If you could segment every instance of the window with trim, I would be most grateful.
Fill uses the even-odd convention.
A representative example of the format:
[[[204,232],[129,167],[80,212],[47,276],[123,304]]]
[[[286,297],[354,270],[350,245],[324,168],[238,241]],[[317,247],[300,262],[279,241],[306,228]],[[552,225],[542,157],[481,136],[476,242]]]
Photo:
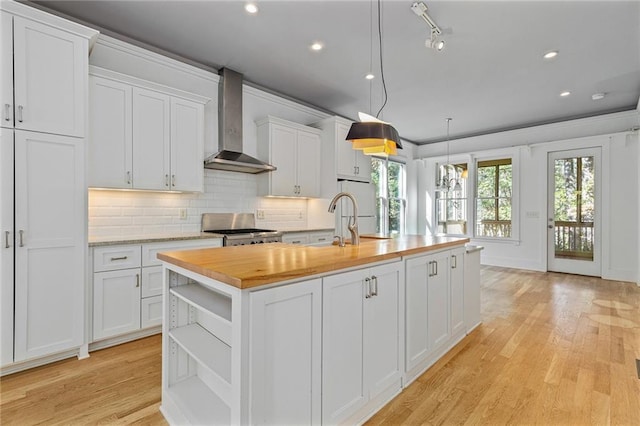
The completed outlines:
[[[405,229],[406,187],[406,183],[405,164],[391,160],[373,157],[372,160],[372,181],[375,186],[376,205],[377,217],[376,232],[393,234],[404,233]]]
[[[511,158],[505,158],[477,162],[476,181],[476,192],[475,237],[512,238],[512,209],[513,183],[512,162]]]
[[[456,235],[466,235],[468,230],[467,227],[467,186],[466,186],[468,171],[467,163],[462,163],[458,164],[447,164],[439,165],[436,180],[435,206],[436,210],[435,215],[437,219],[437,232],[441,234]]]

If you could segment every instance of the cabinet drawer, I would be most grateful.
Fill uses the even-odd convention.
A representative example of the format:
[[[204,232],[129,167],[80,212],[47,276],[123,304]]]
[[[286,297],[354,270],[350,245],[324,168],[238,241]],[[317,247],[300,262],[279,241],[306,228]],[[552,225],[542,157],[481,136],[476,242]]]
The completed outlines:
[[[141,245],[128,245],[126,246],[111,246],[94,248],[93,255],[94,255],[93,266],[93,272],[99,272],[133,268],[140,267],[141,263]]]
[[[287,234],[283,235],[282,240],[283,243],[294,244],[308,244],[309,242],[309,235],[305,233],[303,234]]]
[[[145,328],[163,324],[162,323],[162,295],[150,297],[141,299],[141,328]]]
[[[162,295],[163,282],[162,279],[162,266],[154,266],[150,267],[146,267],[142,268],[142,298],[148,297]]]
[[[320,233],[311,233],[309,236],[309,243],[312,244],[328,244],[332,242],[333,238],[333,233],[331,232],[324,232]]]
[[[157,253],[161,252],[211,247],[220,247],[223,241],[219,238],[207,238],[205,239],[199,239],[168,242],[144,244],[142,247],[142,266],[151,266],[162,265],[161,261],[157,259]]]

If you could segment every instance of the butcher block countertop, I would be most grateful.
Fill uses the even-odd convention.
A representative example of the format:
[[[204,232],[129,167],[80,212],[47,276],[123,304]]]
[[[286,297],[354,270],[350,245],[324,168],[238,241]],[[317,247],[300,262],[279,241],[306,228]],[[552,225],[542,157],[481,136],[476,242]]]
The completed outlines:
[[[158,253],[158,259],[241,289],[247,289],[278,282],[299,279],[390,259],[463,245],[468,242],[469,238],[418,236],[420,235],[407,235],[389,239],[361,237],[360,245],[310,247],[290,244],[278,243],[199,249]]]

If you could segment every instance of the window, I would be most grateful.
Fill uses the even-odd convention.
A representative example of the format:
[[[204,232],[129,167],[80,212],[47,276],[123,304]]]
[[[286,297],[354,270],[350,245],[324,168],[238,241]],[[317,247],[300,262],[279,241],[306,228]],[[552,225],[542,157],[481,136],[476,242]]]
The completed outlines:
[[[439,166],[436,178],[437,183],[435,196],[436,204],[437,232],[442,234],[457,235],[467,235],[467,191],[466,182],[468,171],[467,163],[460,164],[447,164]]]
[[[405,223],[406,191],[405,164],[375,157],[372,160],[372,181],[376,188],[376,205],[377,217],[376,232],[381,233],[404,233]]]
[[[501,159],[477,162],[476,197],[476,222],[475,237],[489,237],[512,238],[512,190],[513,186],[512,163],[511,158]]]

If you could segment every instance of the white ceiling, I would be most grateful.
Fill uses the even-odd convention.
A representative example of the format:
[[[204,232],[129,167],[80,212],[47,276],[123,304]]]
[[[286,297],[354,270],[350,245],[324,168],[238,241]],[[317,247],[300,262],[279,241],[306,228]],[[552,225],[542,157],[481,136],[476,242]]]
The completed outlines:
[[[640,1],[425,1],[432,17],[445,32],[447,47],[440,53],[423,47],[429,31],[426,23],[411,11],[412,0],[382,0],[383,55],[388,101],[381,118],[393,123],[403,138],[420,144],[446,139],[446,117],[452,117],[451,138],[492,132],[635,108],[640,96]],[[382,91],[379,67],[374,67],[375,80],[371,83],[363,77],[370,69],[372,21],[374,33],[374,64],[378,63],[377,42],[376,0],[292,1],[258,0],[259,13],[253,17],[244,11],[244,1],[43,1],[44,6],[214,68],[227,67],[243,73],[247,81],[356,120],[358,111],[376,113],[381,105]],[[309,44],[320,40],[326,47],[320,52],[311,52]],[[550,50],[560,50],[555,60],[543,60],[541,55]],[[607,94],[603,100],[593,101],[590,97],[599,91]],[[559,92],[570,90],[571,96],[560,98]]]

